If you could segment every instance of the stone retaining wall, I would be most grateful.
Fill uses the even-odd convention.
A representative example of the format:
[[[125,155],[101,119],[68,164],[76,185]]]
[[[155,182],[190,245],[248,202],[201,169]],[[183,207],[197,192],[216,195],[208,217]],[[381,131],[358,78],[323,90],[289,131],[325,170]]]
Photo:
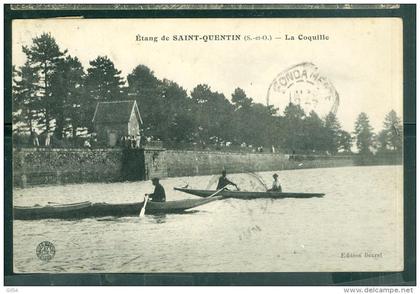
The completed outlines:
[[[13,157],[14,185],[24,187],[31,185],[41,185],[92,182],[108,182],[130,180],[145,180],[155,177],[172,177],[217,174],[226,169],[229,173],[250,172],[304,168],[314,168],[350,166],[355,164],[352,156],[338,156],[334,157],[326,156],[297,156],[291,157],[287,155],[276,153],[233,153],[210,151],[195,151],[167,150],[156,148],[150,148],[134,150],[112,149],[66,149],[26,148],[24,149],[14,149]]]
[[[119,149],[96,149],[92,150],[86,149],[68,149],[26,148],[28,149],[13,150],[13,173],[14,184],[23,187],[27,185],[59,184],[72,183],[95,182],[117,181],[122,180],[122,172],[123,152]]]
[[[347,156],[327,157],[319,157],[301,156],[289,157],[288,155],[276,153],[272,154],[266,153],[229,153],[217,152],[195,151],[189,151],[167,150],[164,155],[168,177],[216,174],[220,173],[222,169],[226,169],[230,173],[261,171],[281,170],[301,168],[313,168],[330,167],[349,166],[353,165],[352,157]]]

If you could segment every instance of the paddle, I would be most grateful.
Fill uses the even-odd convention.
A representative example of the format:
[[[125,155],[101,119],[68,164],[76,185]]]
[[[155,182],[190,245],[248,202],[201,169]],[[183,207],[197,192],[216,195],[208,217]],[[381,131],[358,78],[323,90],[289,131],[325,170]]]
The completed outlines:
[[[147,193],[144,198],[144,204],[139,214],[139,218],[140,218],[144,217],[145,213],[145,210],[149,197]]]
[[[215,196],[223,190],[224,190],[227,185],[218,190],[214,193],[207,197],[207,198],[211,198],[211,197]]]
[[[227,185],[225,185],[225,186],[218,190],[214,193],[211,195],[206,198],[209,198],[215,196],[223,190],[224,190]],[[235,186],[238,191],[240,191],[238,187],[236,186]]]

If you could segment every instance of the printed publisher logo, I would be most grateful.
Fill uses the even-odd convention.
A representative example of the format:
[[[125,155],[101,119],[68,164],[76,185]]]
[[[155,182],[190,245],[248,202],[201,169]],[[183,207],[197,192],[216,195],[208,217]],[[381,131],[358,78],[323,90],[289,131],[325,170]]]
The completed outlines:
[[[56,251],[54,246],[51,242],[47,241],[42,241],[44,242],[39,243],[36,249],[36,253],[39,259],[43,261],[50,261],[54,256]]]

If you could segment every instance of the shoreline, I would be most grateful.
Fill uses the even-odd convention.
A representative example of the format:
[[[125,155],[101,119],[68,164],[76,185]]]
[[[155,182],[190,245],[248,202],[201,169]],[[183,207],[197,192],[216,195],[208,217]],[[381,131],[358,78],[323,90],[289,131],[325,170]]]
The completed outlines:
[[[395,165],[402,164],[402,158],[394,155],[382,156],[337,155],[333,156],[272,153],[236,153],[217,151],[168,150],[161,148],[125,149],[42,149],[26,148],[26,149],[13,150],[13,187],[23,187],[36,186],[93,183],[146,181],[154,177],[165,178],[219,174],[221,170],[225,170],[229,173],[241,173],[303,169],[343,167],[348,166]]]

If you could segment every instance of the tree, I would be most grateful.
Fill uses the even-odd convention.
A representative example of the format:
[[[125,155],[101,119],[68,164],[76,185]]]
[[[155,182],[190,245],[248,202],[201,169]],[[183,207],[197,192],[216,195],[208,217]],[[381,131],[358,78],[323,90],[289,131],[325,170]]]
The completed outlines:
[[[122,86],[125,84],[124,80],[121,76],[121,71],[117,70],[113,62],[106,56],[98,56],[96,59],[89,62],[90,66],[87,70],[86,85],[88,93],[94,101],[116,101],[121,100],[123,92]]]
[[[51,90],[54,95],[62,98],[57,100],[52,112],[56,118],[56,127],[54,133],[57,138],[61,138],[63,134],[63,129],[71,127],[73,137],[77,137],[77,127],[88,126],[92,117],[86,117],[85,109],[87,108],[84,89],[84,77],[85,75],[83,67],[77,57],[68,56],[58,64],[56,73],[52,77],[52,83]]]
[[[258,144],[259,139],[255,136],[256,132],[256,120],[253,109],[250,107],[254,107],[253,99],[247,96],[243,89],[237,87],[231,95],[231,100],[233,103],[234,111],[232,112],[230,120],[231,128],[229,136],[230,140],[239,143],[254,144],[252,145]]]
[[[351,134],[343,130],[340,130],[338,133],[338,150],[341,151],[349,153],[351,153],[352,141],[352,139]]]
[[[325,139],[327,135],[326,128],[324,127],[324,123],[320,117],[313,111],[311,111],[308,116],[304,118],[303,125],[304,135],[302,149],[307,152],[323,152],[327,151],[327,145]]]
[[[13,121],[15,125],[20,122],[28,126],[31,131],[38,119],[40,103],[39,90],[39,77],[36,70],[32,68],[28,61],[18,69],[13,68],[13,85],[12,89]]]
[[[164,107],[163,112],[164,116],[161,124],[159,124],[160,129],[163,139],[166,139],[170,141],[180,142],[191,141],[194,130],[194,119],[192,111],[192,101],[188,96],[186,90],[181,87],[176,83],[165,79],[162,83],[163,93],[162,97]]]
[[[389,150],[388,149],[388,144],[387,131],[385,130],[381,130],[378,134],[376,140],[377,138],[377,146],[376,146],[378,150],[379,151],[381,152]]]
[[[285,108],[284,113],[284,117],[293,120],[302,120],[304,119],[306,115],[303,109],[300,105],[291,103],[289,103]]]
[[[370,150],[373,145],[374,141],[374,134],[367,115],[367,114],[363,112],[359,114],[357,119],[355,123],[355,129],[354,133],[356,138],[356,145],[360,154],[370,154],[371,152]]]
[[[240,132],[248,135],[247,139],[246,137],[247,142],[250,142],[256,146],[267,146],[278,145],[279,141],[278,137],[281,135],[278,131],[276,124],[276,120],[274,116],[277,110],[271,105],[267,106],[263,104],[259,103],[253,103],[248,113],[243,107],[244,113],[242,117],[243,125],[246,129],[240,128]]]
[[[160,121],[165,118],[167,114],[163,102],[164,90],[162,82],[154,76],[154,72],[144,65],[139,65],[127,76],[128,86],[128,94],[130,99],[135,99],[139,107],[144,123],[143,127],[145,136],[159,136]]]
[[[326,116],[325,121],[325,125],[326,131],[325,136],[326,148],[329,152],[331,154],[336,154],[338,151],[340,147],[340,138],[341,126],[336,116],[333,112],[331,112]]]
[[[98,56],[97,58],[89,62],[90,66],[87,70],[87,75],[85,81],[85,87],[88,103],[86,103],[86,115],[92,119],[94,114],[95,109],[98,102],[111,101],[117,101],[125,99],[123,87],[124,83],[124,80],[121,76],[121,71],[117,70],[113,62],[106,56]]]
[[[223,94],[217,92],[213,92],[207,84],[199,84],[191,91],[191,98],[195,105],[195,109],[194,113],[195,117],[195,123],[197,127],[197,134],[201,143],[218,143],[231,139],[231,129],[232,131],[231,121],[233,110],[232,106]]]
[[[194,102],[198,104],[204,104],[209,102],[213,93],[208,85],[204,84],[198,84],[191,92],[191,97]]]
[[[24,46],[21,48],[27,57],[28,65],[37,73],[39,84],[37,85],[40,98],[39,101],[40,106],[39,109],[43,112],[43,116],[42,120],[47,132],[49,132],[51,127],[51,122],[54,118],[51,113],[52,108],[54,108],[57,99],[58,101],[62,97],[53,96],[51,89],[53,75],[56,73],[58,64],[62,61],[68,50],[61,51],[54,38],[48,33],[43,33],[40,37],[35,37],[31,46],[30,47]]]
[[[399,118],[394,110],[391,110],[386,116],[383,124],[384,128],[381,135],[384,144],[382,144],[385,149],[389,148],[394,151],[402,150],[403,135],[403,131],[401,119]]]
[[[153,88],[157,87],[160,83],[159,79],[155,77],[154,72],[146,66],[140,64],[133,69],[132,73],[129,74],[127,78],[129,85],[130,89],[134,89],[138,90],[142,88],[150,89]]]
[[[304,111],[300,105],[296,105],[290,102],[285,108],[284,113],[284,126],[287,130],[284,135],[283,148],[293,152],[303,150],[303,146],[305,146],[305,141],[304,120],[306,116]]]
[[[233,95],[232,93],[232,101],[235,107],[235,109],[246,108],[250,108],[253,103],[253,99],[246,96],[246,95],[243,89],[239,88],[236,88],[234,91]]]

